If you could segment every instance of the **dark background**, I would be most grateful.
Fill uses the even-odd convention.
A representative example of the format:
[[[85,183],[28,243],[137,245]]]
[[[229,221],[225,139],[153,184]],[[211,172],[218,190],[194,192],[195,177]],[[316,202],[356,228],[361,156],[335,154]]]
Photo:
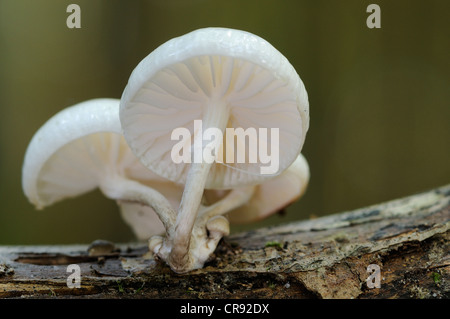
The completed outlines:
[[[302,152],[309,161],[311,172],[310,185],[304,197],[288,209],[286,217],[274,216],[263,222],[246,226],[253,227],[325,215],[378,203],[450,183],[450,1],[442,0],[423,1],[401,0],[392,1],[334,0],[237,0],[217,1],[197,0],[125,1],[103,0],[0,0],[0,244],[48,244],[87,243],[100,238],[121,242],[133,240],[133,234],[122,221],[115,203],[103,197],[99,191],[58,203],[42,211],[36,211],[23,194],[21,186],[21,168],[26,147],[36,130],[49,118],[63,108],[88,99],[100,97],[120,98],[131,72],[140,60],[165,41],[198,28],[213,26],[236,28],[257,34],[270,42],[290,60],[304,82],[309,95],[311,116],[310,129]],[[381,29],[369,29],[366,25],[367,5],[377,3],[381,9]],[[68,29],[66,8],[71,2],[81,6],[81,29]],[[234,226],[233,231],[245,229]]]

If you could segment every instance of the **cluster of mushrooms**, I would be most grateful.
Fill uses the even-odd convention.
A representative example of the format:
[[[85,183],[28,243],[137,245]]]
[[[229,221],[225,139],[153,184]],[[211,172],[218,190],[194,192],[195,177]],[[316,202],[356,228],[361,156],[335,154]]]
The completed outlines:
[[[133,71],[120,100],[106,98],[89,100],[62,110],[47,121],[34,135],[26,151],[22,174],[23,189],[30,202],[40,209],[63,199],[77,196],[97,188],[107,197],[118,203],[122,217],[132,228],[138,239],[149,240],[149,249],[157,259],[163,260],[178,274],[201,268],[212,255],[221,238],[229,234],[229,223],[246,223],[264,218],[290,204],[302,195],[309,181],[309,167],[301,152],[309,125],[309,103],[304,85],[293,67],[284,56],[266,41],[255,35],[244,31],[222,28],[204,28],[170,40],[159,47],[142,60]],[[279,168],[275,174],[260,174],[261,163],[236,163],[210,162],[174,163],[171,152],[176,142],[171,136],[174,129],[181,127],[189,129],[192,139],[188,148],[195,152],[194,145],[205,146],[202,134],[195,130],[194,120],[202,120],[203,128],[263,128],[279,130]],[[206,147],[222,146],[225,152],[232,152],[225,140],[218,139],[208,143]],[[233,144],[233,148],[246,147],[244,140]]]

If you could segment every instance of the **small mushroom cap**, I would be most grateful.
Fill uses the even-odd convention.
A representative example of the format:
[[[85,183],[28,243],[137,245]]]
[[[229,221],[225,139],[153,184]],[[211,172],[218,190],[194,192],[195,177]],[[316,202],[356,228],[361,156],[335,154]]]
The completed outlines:
[[[139,157],[143,164],[158,174],[174,182],[185,183],[190,164],[176,164],[171,157],[171,150],[178,141],[170,139],[174,128],[187,128],[194,140],[194,120],[202,119],[207,109],[222,112],[225,105],[229,113],[227,128],[254,128],[279,129],[279,167],[277,175],[293,163],[302,148],[309,125],[309,105],[306,90],[294,68],[284,56],[269,43],[256,35],[244,31],[222,28],[207,28],[194,31],[164,43],[142,60],[132,73],[122,96],[120,115],[125,137],[133,152]],[[217,163],[212,167],[206,183],[206,188],[215,189],[228,189],[236,186],[256,184],[273,176],[260,174],[262,161],[259,157],[255,164],[247,160],[243,163]],[[235,143],[235,155],[246,143],[241,139]],[[229,144],[225,144],[223,154],[230,153]],[[269,136],[268,143],[272,142]]]
[[[304,193],[308,184],[310,175],[308,163],[301,153],[291,166],[280,175],[261,184],[256,186],[255,193],[248,203],[230,212],[228,215],[230,222],[235,224],[252,222],[266,218],[284,208],[300,198]]]
[[[101,180],[105,175],[117,173],[146,180],[157,179],[162,179],[146,169],[130,151],[122,135],[119,117],[119,99],[95,99],[80,103],[62,110],[47,121],[34,135],[26,151],[22,171],[22,186],[25,194],[31,202],[39,209],[63,199],[80,195],[98,187]]]
[[[220,237],[229,235],[230,231],[229,227],[229,223],[227,219],[223,216],[215,216],[206,222],[206,227],[210,235],[210,237]]]

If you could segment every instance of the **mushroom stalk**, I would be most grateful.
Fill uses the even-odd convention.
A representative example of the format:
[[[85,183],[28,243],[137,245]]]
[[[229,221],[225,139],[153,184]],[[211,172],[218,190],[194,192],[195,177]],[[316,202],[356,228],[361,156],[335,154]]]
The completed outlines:
[[[183,272],[202,267],[201,262],[209,250],[202,250],[201,246],[205,243],[204,229],[217,242],[228,224],[224,216],[215,216],[203,226],[197,217],[205,186],[211,189],[229,189],[262,182],[271,178],[265,171],[254,174],[242,174],[258,156],[266,158],[265,152],[247,154],[248,163],[234,163],[227,163],[222,167],[214,163],[212,151],[221,152],[224,129],[240,124],[248,128],[259,129],[278,128],[281,142],[277,144],[277,157],[281,158],[277,172],[283,172],[301,151],[309,124],[309,106],[305,88],[294,68],[284,56],[264,39],[247,32],[224,28],[204,28],[173,39],[160,46],[140,62],[131,75],[120,102],[120,115],[124,136],[133,152],[137,155],[143,164],[159,175],[177,183],[183,181],[185,185],[174,228],[163,241],[155,238],[151,245],[157,257],[161,258],[176,272]],[[185,163],[185,147],[191,144],[184,141],[175,145],[183,147],[183,165],[168,156],[174,149],[174,141],[165,143],[170,131],[180,125],[189,126],[193,124],[196,131],[194,139],[194,163]],[[203,146],[203,134],[197,130],[196,122],[201,119],[206,139],[213,134],[214,140]],[[238,150],[255,149],[249,144],[239,145]],[[209,129],[221,130],[222,139],[214,133],[209,135]],[[212,209],[211,214],[217,214],[219,210]],[[250,141],[260,143],[258,138]],[[234,148],[230,146],[229,156]]]
[[[208,220],[216,216],[222,215],[235,209],[241,206],[250,200],[254,193],[257,186],[248,186],[231,190],[226,196],[215,203],[209,206],[201,207],[199,212],[198,221],[197,223],[202,224],[206,224]]]
[[[215,140],[209,143],[203,149],[203,136],[202,132],[196,132],[194,139],[194,157],[201,151],[202,159],[201,163],[193,162],[190,166],[177,217],[174,235],[172,241],[172,250],[170,254],[170,263],[173,269],[181,272],[187,270],[191,265],[189,252],[192,230],[194,226],[209,173],[214,162],[203,162],[203,154],[211,154],[211,150],[216,150],[222,146],[223,140]],[[204,131],[210,128],[218,129],[222,132],[224,132],[229,119],[229,106],[219,99],[211,99],[211,103],[215,107],[206,106],[202,123]]]
[[[136,181],[125,178],[118,175],[114,175],[102,180],[99,187],[104,194],[108,197],[117,200],[140,202],[149,206],[155,211],[165,228],[167,233],[171,232],[176,219],[176,213],[167,199],[159,192]]]

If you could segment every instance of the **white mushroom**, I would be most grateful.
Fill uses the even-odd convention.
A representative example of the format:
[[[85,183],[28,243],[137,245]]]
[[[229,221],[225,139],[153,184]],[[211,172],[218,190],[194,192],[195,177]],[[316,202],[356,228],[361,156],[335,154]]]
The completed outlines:
[[[120,213],[123,219],[132,229],[138,240],[148,240],[151,236],[159,234],[164,234],[166,229],[158,216],[152,207],[145,203],[126,200],[117,200],[120,209]],[[156,190],[166,198],[175,212],[179,205],[182,196],[183,186],[164,179],[150,171],[139,163],[141,171],[147,170],[141,174],[130,176],[129,177],[146,186]]]
[[[306,90],[296,71],[284,56],[265,40],[248,32],[221,28],[208,28],[197,30],[164,43],[141,61],[131,75],[121,99],[120,117],[125,138],[133,151],[145,165],[158,174],[172,181],[186,183],[173,232],[168,231],[166,239],[153,240],[151,246],[160,258],[166,261],[175,272],[184,272],[201,267],[208,257],[200,253],[211,238],[198,238],[208,232],[202,230],[198,234],[195,230],[207,225],[196,225],[204,189],[231,189],[244,186],[252,187],[281,173],[294,162],[302,148],[309,125],[309,106]],[[238,136],[236,142],[226,139],[226,128],[240,128],[245,132],[259,131],[260,135],[256,138],[257,150],[252,148],[252,142],[246,143],[245,135]],[[248,192],[241,196],[235,192],[226,203],[238,207],[249,198]],[[174,148],[184,151],[192,163],[179,162],[172,157]],[[223,133],[224,138],[201,133],[217,130]],[[194,137],[180,141],[172,140],[180,133]],[[215,160],[204,160],[213,153]],[[270,145],[271,157],[267,157]]]
[[[301,153],[296,160],[281,174],[256,186],[255,190],[250,200],[238,208],[228,210],[227,216],[230,222],[236,224],[249,223],[263,219],[281,210],[299,199],[305,193],[309,180],[310,176],[308,163]],[[208,201],[215,202],[224,196],[217,191],[209,190],[204,193]]]
[[[169,200],[178,203],[180,199],[173,198],[180,195],[175,186],[166,185],[172,183],[159,177],[143,166],[130,150],[121,133],[121,128],[119,118],[119,101],[115,99],[94,99],[72,106],[61,111],[48,120],[34,135],[26,151],[22,172],[22,184],[24,192],[30,202],[40,209],[63,199],[80,195],[98,187],[107,197],[120,201],[124,216],[135,214],[134,210],[136,206],[129,206],[137,202],[150,206],[158,215],[162,223],[167,228],[175,223],[176,213]],[[147,183],[164,191],[164,195],[143,183]],[[151,231],[160,232],[163,228],[157,224]],[[151,217],[151,211],[146,209],[147,214]],[[146,220],[156,221],[154,217]]]
[[[281,210],[300,198],[306,190],[309,181],[310,175],[308,163],[301,153],[297,158],[284,172],[277,176],[252,187],[247,187],[235,188],[231,190],[205,190],[204,195],[205,205],[201,204],[196,222],[194,226],[192,240],[197,240],[204,238],[208,239],[201,244],[197,244],[198,249],[195,253],[199,263],[204,263],[206,257],[210,256],[214,252],[215,248],[222,237],[229,235],[229,223],[227,217],[231,223],[240,224],[254,222],[265,218]],[[163,238],[160,237],[149,245],[151,247],[162,244]],[[242,203],[245,197],[245,203],[241,206],[237,203]],[[227,218],[221,215],[226,213]]]
[[[122,219],[123,219],[128,226],[132,229],[137,239],[143,241],[147,240],[151,236],[164,233],[165,228],[156,214],[152,208],[148,206],[141,203],[136,202],[122,201],[117,201]]]

